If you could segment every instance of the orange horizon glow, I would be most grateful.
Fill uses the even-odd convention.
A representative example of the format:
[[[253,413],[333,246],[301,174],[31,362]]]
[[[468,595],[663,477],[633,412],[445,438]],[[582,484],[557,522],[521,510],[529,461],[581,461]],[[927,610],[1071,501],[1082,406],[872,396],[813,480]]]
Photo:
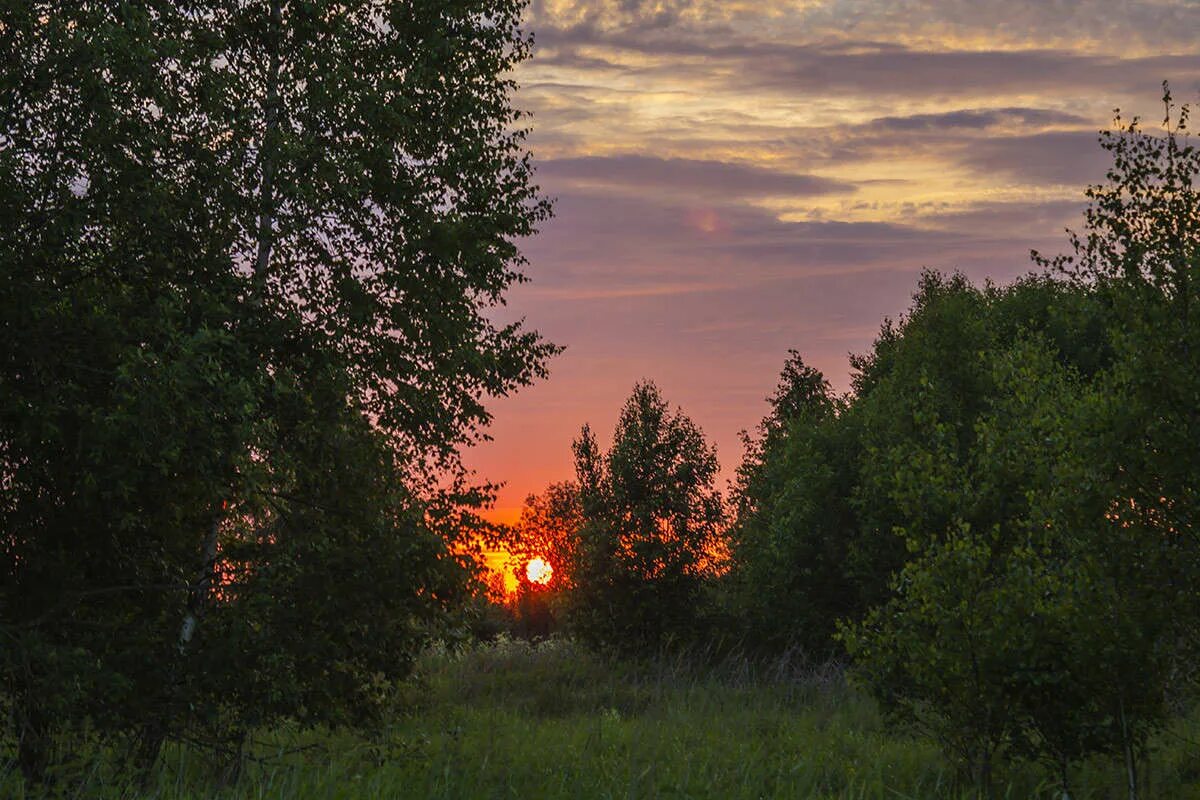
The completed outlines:
[[[488,549],[483,552],[483,566],[487,573],[494,577],[498,576],[503,593],[502,597],[498,596],[494,597],[495,600],[502,600],[511,597],[516,594],[519,582],[513,567],[514,556],[506,550],[500,549]]]
[[[480,511],[479,514],[485,521],[495,525],[499,525],[514,526],[519,520],[522,510],[522,506],[497,506]]]
[[[555,572],[553,566],[543,556],[536,556],[523,562],[518,555],[503,549],[484,549],[482,553],[481,565],[492,580],[497,580],[503,595],[492,595],[495,601],[506,601],[516,596],[519,592],[522,577],[534,586],[547,587],[552,582]]]

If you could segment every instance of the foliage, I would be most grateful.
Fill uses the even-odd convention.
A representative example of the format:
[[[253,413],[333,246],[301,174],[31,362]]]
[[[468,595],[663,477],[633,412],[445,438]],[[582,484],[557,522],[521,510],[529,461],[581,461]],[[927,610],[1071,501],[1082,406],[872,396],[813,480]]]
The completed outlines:
[[[1188,442],[1197,399],[1189,342],[1195,332],[1187,311],[1200,217],[1191,185],[1200,161],[1170,127],[1170,95],[1166,137],[1146,136],[1133,124],[1101,141],[1115,155],[1108,185],[1091,188],[1087,237],[1071,236],[1076,256],[1040,261],[1071,276],[1054,291],[1076,295],[1103,325],[1100,350],[1054,337],[1055,326],[1025,326],[1014,344],[977,349],[970,373],[980,390],[964,394],[942,368],[921,373],[907,413],[915,434],[878,452],[871,480],[880,490],[872,507],[887,509],[910,555],[892,585],[895,595],[844,634],[861,676],[891,711],[925,726],[976,770],[977,782],[986,793],[992,756],[1005,751],[1031,754],[1057,767],[1063,793],[1069,792],[1069,765],[1094,753],[1122,754],[1130,798],[1140,791],[1136,767],[1149,736],[1168,719],[1167,699],[1195,641],[1194,552],[1190,507],[1198,464]],[[964,414],[956,399],[977,397],[979,410]],[[946,360],[947,342],[926,358]],[[893,372],[876,381],[872,394],[887,386]],[[908,336],[888,340],[894,354]],[[1074,336],[1097,326],[1077,326]]]
[[[718,468],[715,448],[708,444],[701,430],[680,410],[672,412],[654,383],[638,383],[620,413],[609,452],[602,454],[587,425],[574,444],[582,521],[577,562],[573,569],[572,624],[579,633],[596,644],[624,650],[656,649],[675,641],[685,641],[697,634],[705,612],[704,582],[722,543],[723,503],[714,485]]]
[[[1176,695],[1194,686],[1195,647],[1200,640],[1200,607],[1195,590],[1200,573],[1200,537],[1196,525],[1200,460],[1193,444],[1200,435],[1200,325],[1195,310],[1200,272],[1200,192],[1196,190],[1200,156],[1188,133],[1189,106],[1176,107],[1164,81],[1162,133],[1145,133],[1136,118],[1125,124],[1118,114],[1114,130],[1102,133],[1101,144],[1114,158],[1105,184],[1089,187],[1084,235],[1070,234],[1072,255],[1034,259],[1078,285],[1090,287],[1106,302],[1115,363],[1097,384],[1089,415],[1087,463],[1093,468],[1084,476],[1098,484],[1107,501],[1103,540],[1097,543],[1106,594],[1115,608],[1111,624],[1122,632],[1121,645],[1104,650],[1106,668],[1117,674],[1144,673],[1141,684],[1116,680],[1110,698],[1119,714],[1130,796],[1137,794],[1136,751],[1150,729],[1162,723],[1164,695]]]
[[[858,429],[864,456],[853,500],[860,526],[848,567],[867,605],[882,602],[889,596],[887,579],[909,559],[902,532],[918,530],[941,531],[953,526],[951,503],[956,499],[945,487],[976,446],[977,423],[996,393],[992,359],[1022,336],[1039,334],[1047,343],[1058,362],[1088,375],[1109,360],[1106,336],[1096,331],[1103,311],[1090,295],[1044,277],[1029,276],[1005,287],[972,287],[961,274],[947,278],[934,273],[925,273],[915,294],[913,307],[898,326],[886,321],[872,353],[856,359],[855,396],[849,413]],[[928,468],[915,483],[908,468],[914,458],[928,461]]]
[[[835,620],[856,613],[857,596],[845,573],[846,555],[856,523],[849,501],[857,475],[857,441],[841,414],[844,407],[820,372],[804,364],[798,353],[791,351],[771,400],[771,411],[758,428],[756,438],[745,434],[746,456],[736,478],[736,519],[731,531],[731,571],[728,577],[730,611],[748,647],[782,650],[794,644],[819,657],[831,654]]]
[[[1196,581],[1200,536],[1196,523],[1200,502],[1196,479],[1200,461],[1194,442],[1200,440],[1200,318],[1196,310],[1200,281],[1200,153],[1188,133],[1189,106],[1177,108],[1165,82],[1163,133],[1146,133],[1136,118],[1125,124],[1118,114],[1115,131],[1103,131],[1101,145],[1113,155],[1107,184],[1089,187],[1084,236],[1071,232],[1072,255],[1035,259],[1079,285],[1091,286],[1106,301],[1116,359],[1103,388],[1107,402],[1097,405],[1093,457],[1102,466],[1113,497],[1129,507],[1120,513],[1123,525],[1137,530],[1147,548],[1170,547],[1177,566],[1187,574],[1172,572],[1167,586]],[[1195,626],[1200,608],[1194,595],[1180,594],[1175,616],[1186,615]]]
[[[519,30],[523,2],[271,2],[257,5],[231,1],[205,4],[20,3],[0,7],[0,190],[6,198],[0,216],[0,528],[3,538],[0,670],[23,766],[32,778],[45,774],[53,749],[86,731],[137,742],[143,764],[151,764],[165,738],[186,734],[236,746],[247,729],[285,715],[308,723],[362,721],[380,710],[388,681],[402,675],[466,579],[440,535],[457,502],[480,498],[462,479],[455,454],[489,420],[483,401],[541,376],[553,348],[519,325],[495,327],[488,311],[521,276],[518,244],[549,212],[532,183],[520,113],[511,107],[511,68],[529,54],[529,42]],[[435,490],[434,474],[450,474],[450,490]]]
[[[976,447],[976,425],[997,391],[990,360],[1019,337],[1036,333],[1050,343],[1056,362],[1089,375],[1112,358],[1103,333],[1098,302],[1086,292],[1046,278],[1028,277],[1006,287],[973,287],[962,275],[923,274],[910,310],[897,324],[886,320],[871,352],[854,358],[853,392],[843,398],[834,397],[821,377],[793,353],[786,364],[768,417],[760,424],[756,438],[747,438],[747,456],[739,471],[730,608],[734,622],[756,646],[776,648],[797,644],[818,655],[838,649],[832,637],[837,619],[854,619],[891,597],[890,579],[909,559],[906,531],[945,529],[953,523],[953,504],[958,502],[956,470]]]
[[[843,681],[840,670],[782,660],[759,663],[732,656],[715,665],[681,656],[654,662],[614,662],[567,640],[554,639],[535,646],[503,639],[491,645],[459,650],[434,649],[420,657],[414,677],[404,685],[408,709],[371,736],[321,730],[306,731],[287,725],[255,732],[242,781],[221,788],[200,752],[186,745],[170,745],[148,793],[166,800],[266,798],[455,798],[506,795],[585,799],[674,794],[697,798],[763,798],[964,800],[969,794],[931,740],[889,730],[871,699]],[[1157,797],[1196,798],[1200,789],[1192,744],[1200,731],[1200,720],[1191,712],[1158,737],[1146,772]],[[103,752],[82,753],[79,782],[67,785],[74,795],[99,798],[140,796],[111,771]],[[1054,777],[1035,764],[1022,761],[997,775],[1002,797],[1059,799]],[[1090,800],[1116,796],[1122,783],[1120,769],[1094,758],[1072,769],[1073,797]],[[0,768],[0,795],[21,798],[20,778]]]
[[[914,524],[900,531],[911,556],[894,581],[895,598],[871,611],[860,625],[850,627],[844,635],[861,677],[894,715],[917,724],[944,744],[987,791],[996,755],[1015,748],[1034,717],[1065,736],[1042,736],[1035,746],[1067,743],[1086,750],[1089,740],[1086,715],[1095,711],[1098,697],[1085,672],[1073,667],[1088,650],[1077,634],[1096,608],[1084,601],[1091,584],[1073,561],[1072,553],[1086,550],[1048,509],[1037,492],[1044,487],[1061,496],[1060,460],[1074,439],[1068,422],[1076,391],[1070,372],[1061,367],[1044,343],[1030,339],[992,357],[994,391],[975,427],[975,444],[960,462],[944,444],[954,431],[937,417],[932,392],[924,394],[916,420],[927,430],[928,451],[914,451],[906,466],[896,462],[896,484],[914,489],[896,496],[913,504],[937,508],[952,521],[941,529],[914,515]]]
[[[574,585],[572,570],[579,558],[578,553],[579,532],[583,522],[579,488],[574,482],[566,481],[551,484],[540,494],[532,494],[527,497],[515,527],[515,553],[522,568],[529,559],[540,557],[549,563],[553,571],[553,583],[555,590],[569,592]]]

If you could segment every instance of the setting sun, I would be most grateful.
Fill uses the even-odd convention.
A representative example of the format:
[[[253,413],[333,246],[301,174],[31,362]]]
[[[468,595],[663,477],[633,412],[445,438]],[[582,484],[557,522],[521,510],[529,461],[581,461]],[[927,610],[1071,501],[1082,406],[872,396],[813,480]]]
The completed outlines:
[[[553,568],[548,562],[541,558],[537,557],[529,561],[526,567],[526,575],[529,581],[536,584],[547,585],[553,577]]]

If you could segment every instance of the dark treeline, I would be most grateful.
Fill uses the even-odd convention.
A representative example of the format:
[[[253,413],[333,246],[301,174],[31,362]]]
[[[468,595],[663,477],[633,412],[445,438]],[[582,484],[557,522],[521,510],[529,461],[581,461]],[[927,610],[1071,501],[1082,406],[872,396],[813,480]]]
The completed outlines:
[[[531,499],[517,530],[535,551],[553,553],[573,583],[551,601],[570,630],[597,645],[628,653],[716,642],[763,654],[798,647],[814,659],[848,658],[854,678],[871,691],[893,717],[935,737],[984,793],[998,764],[1009,758],[1039,759],[1069,794],[1070,765],[1097,753],[1121,759],[1133,798],[1148,737],[1193,696],[1200,578],[1200,320],[1195,309],[1200,279],[1200,154],[1186,140],[1187,109],[1173,109],[1168,92],[1165,134],[1145,133],[1134,120],[1102,135],[1114,161],[1106,184],[1090,188],[1086,225],[1067,257],[1033,257],[1042,270],[1007,286],[974,286],[961,275],[923,274],[907,315],[884,323],[871,351],[852,358],[852,389],[842,397],[794,351],[787,358],[768,416],[745,438],[746,456],[724,506],[715,493],[716,455],[692,421],[669,407],[652,384],[638,385],[621,413],[611,449],[602,455],[587,427],[575,445],[577,479]]]

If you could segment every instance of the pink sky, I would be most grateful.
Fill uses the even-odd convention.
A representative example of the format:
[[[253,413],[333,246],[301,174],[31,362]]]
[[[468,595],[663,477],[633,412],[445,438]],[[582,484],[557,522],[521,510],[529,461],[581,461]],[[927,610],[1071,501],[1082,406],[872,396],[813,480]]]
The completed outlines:
[[[868,350],[883,317],[902,314],[922,267],[963,271],[974,279],[1005,281],[1030,270],[1029,249],[1060,251],[1065,226],[1078,226],[1083,187],[1102,179],[1107,159],[1095,141],[1116,106],[1158,122],[1160,82],[1169,78],[1179,100],[1196,101],[1200,95],[1200,4],[1179,0],[1128,3],[1117,0],[972,2],[965,0],[533,0],[527,22],[537,41],[534,59],[521,68],[516,103],[533,112],[531,144],[543,190],[557,200],[556,216],[526,247],[531,283],[513,289],[504,316],[521,317],[567,351],[553,361],[549,380],[492,404],[494,441],[474,448],[466,458],[481,478],[505,482],[494,517],[512,519],[526,494],[573,475],[570,443],[586,421],[605,442],[635,381],[650,378],[716,442],[727,477],[742,456],[738,431],[757,425],[789,348],[796,348],[840,389],[848,387],[848,353]]]

